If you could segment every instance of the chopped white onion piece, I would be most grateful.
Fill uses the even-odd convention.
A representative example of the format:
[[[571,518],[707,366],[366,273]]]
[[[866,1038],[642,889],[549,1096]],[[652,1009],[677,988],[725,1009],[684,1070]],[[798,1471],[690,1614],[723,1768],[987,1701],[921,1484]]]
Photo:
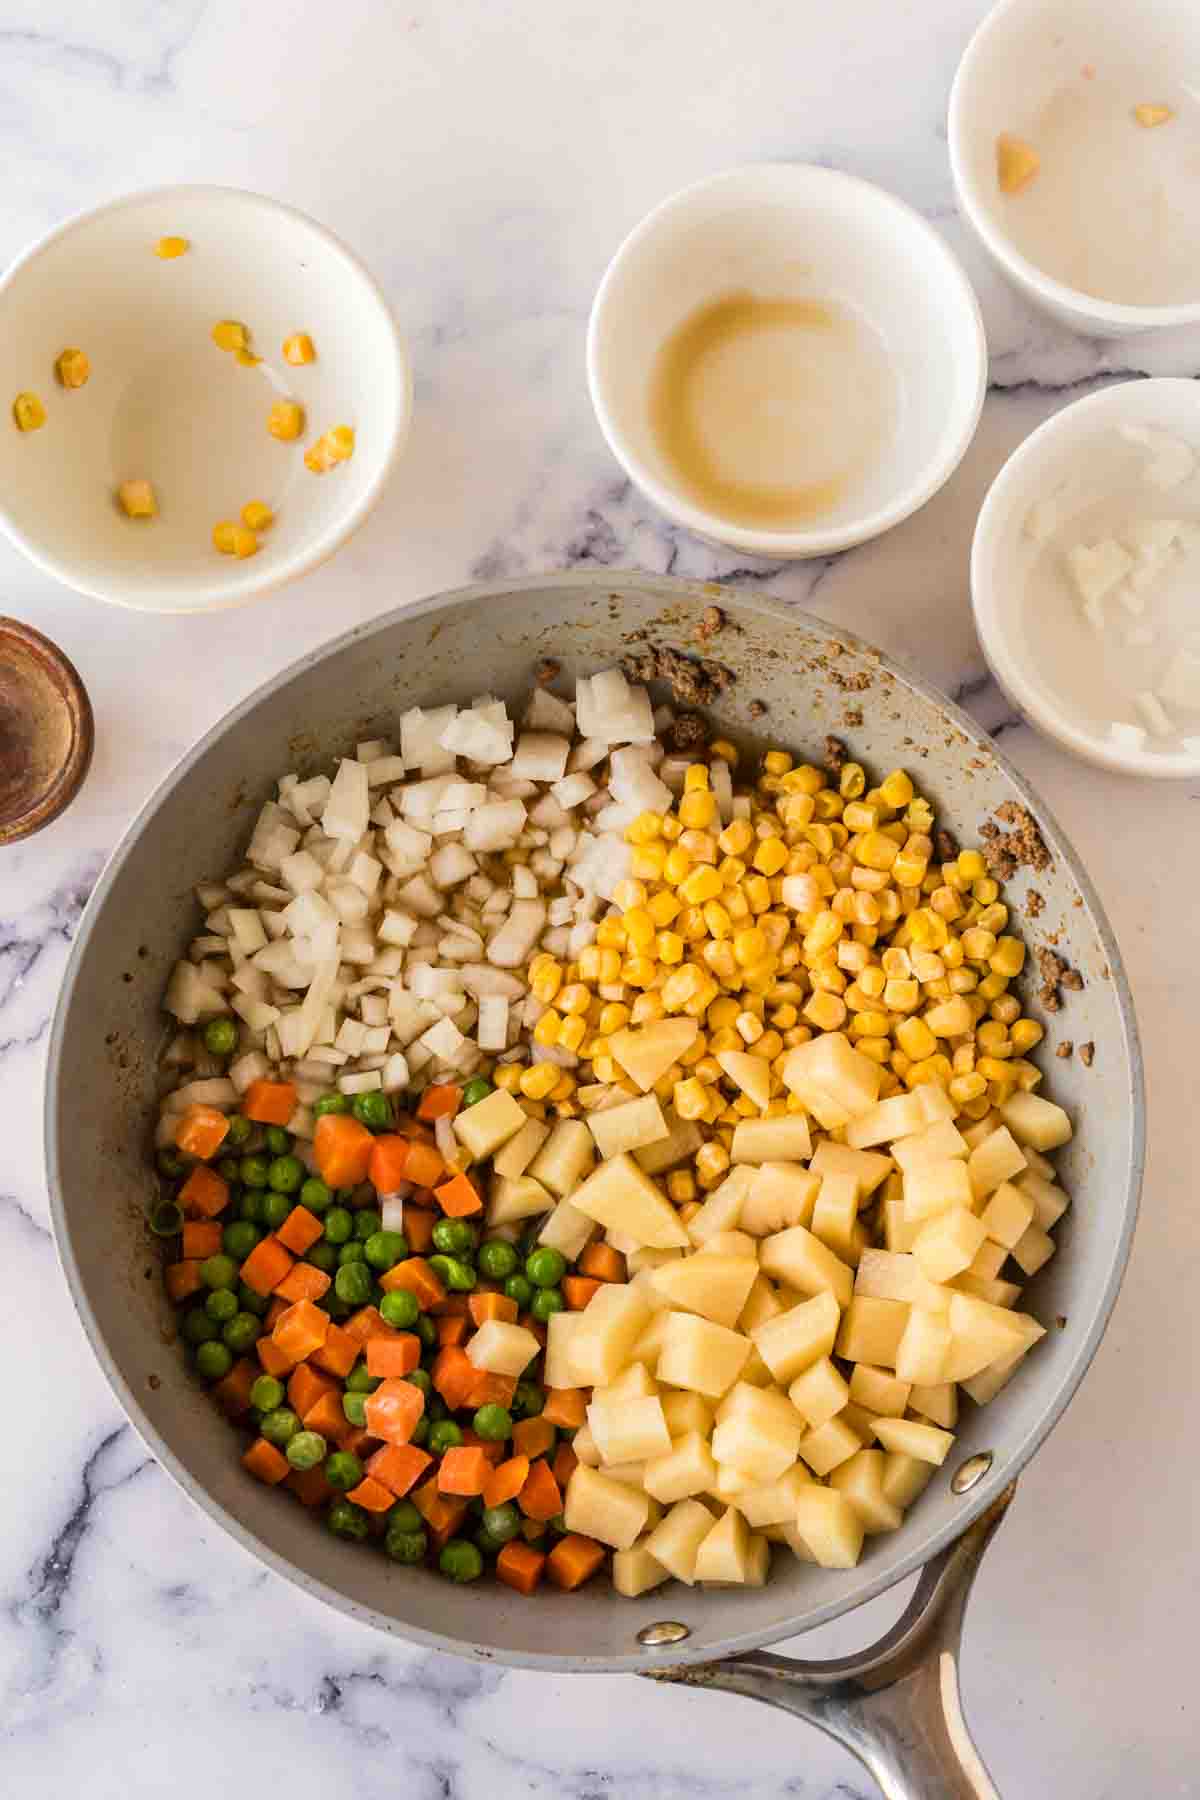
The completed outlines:
[[[428,711],[420,708],[413,708],[401,717],[401,757],[408,768],[419,768],[424,774],[436,774],[454,767],[454,755],[442,746],[441,737],[456,716],[457,707],[450,705]]]
[[[351,1095],[381,1090],[381,1074],[377,1071],[367,1071],[361,1073],[345,1074],[338,1077],[337,1084],[339,1091],[347,1095]]]
[[[403,1232],[404,1218],[405,1197],[399,1193],[380,1196],[380,1207],[381,1229],[390,1232]]]

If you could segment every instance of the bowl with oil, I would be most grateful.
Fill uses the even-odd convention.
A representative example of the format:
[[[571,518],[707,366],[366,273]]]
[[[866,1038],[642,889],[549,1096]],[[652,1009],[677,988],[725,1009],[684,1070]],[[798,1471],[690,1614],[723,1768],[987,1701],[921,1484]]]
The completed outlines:
[[[733,170],[691,186],[659,205],[624,241],[603,278],[592,309],[587,349],[589,387],[599,423],[614,454],[634,483],[674,522],[709,540],[754,555],[791,559],[830,554],[877,536],[922,506],[949,478],[974,435],[986,385],[986,346],[978,304],[962,269],[935,230],[903,201],[856,177],[822,167],[786,163]]]

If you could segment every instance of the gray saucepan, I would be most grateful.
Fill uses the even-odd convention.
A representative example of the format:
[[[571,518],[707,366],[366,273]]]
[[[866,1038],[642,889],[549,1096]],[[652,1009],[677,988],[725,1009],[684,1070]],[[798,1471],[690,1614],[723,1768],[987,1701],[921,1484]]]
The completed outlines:
[[[967,1585],[1019,1471],[1064,1410],[1099,1343],[1125,1266],[1136,1216],[1145,1135],[1142,1069],[1133,1010],[1117,947],[1085,870],[1042,803],[964,714],[926,683],[842,631],[777,602],[699,583],[591,572],[482,585],[432,599],[353,630],[260,688],[202,740],[152,796],[116,850],[82,918],[49,1045],[46,1134],[54,1223],[66,1275],[90,1342],[120,1402],[154,1454],[195,1502],[264,1564],[351,1617],[439,1650],[552,1672],[626,1671],[729,1688],[796,1711],[849,1743],[896,1800],[993,1792],[958,1712],[955,1653]],[[723,730],[749,744],[769,738],[819,759],[827,732],[847,736],[872,771],[907,765],[938,808],[941,822],[968,843],[1005,801],[1032,812],[1053,861],[1036,875],[1021,868],[1008,886],[1018,917],[1032,885],[1045,904],[1025,928],[1035,944],[1049,940],[1085,981],[1070,997],[1070,1035],[1097,1044],[1095,1066],[1054,1060],[1048,1085],[1077,1121],[1060,1173],[1075,1202],[1057,1232],[1059,1252],[1033,1282],[1029,1301],[1049,1333],[990,1407],[967,1407],[953,1456],[894,1534],[872,1539],[857,1569],[826,1572],[779,1554],[768,1585],[755,1591],[703,1591],[674,1585],[631,1603],[601,1585],[531,1603],[500,1587],[462,1588],[357,1552],[242,1472],[229,1427],[189,1375],[174,1343],[144,1218],[151,1187],[145,1159],[164,1024],[159,1005],[166,972],[197,927],[192,885],[229,867],[279,772],[316,765],[365,737],[392,732],[402,709],[493,693],[517,702],[538,658],[557,658],[567,679],[609,664],[649,641],[715,656],[736,675],[715,711]],[[902,1623],[866,1655],[823,1666],[782,1661],[758,1651],[840,1615],[924,1566],[925,1573]],[[719,601],[727,620],[718,637],[701,646],[695,631],[704,609]]]

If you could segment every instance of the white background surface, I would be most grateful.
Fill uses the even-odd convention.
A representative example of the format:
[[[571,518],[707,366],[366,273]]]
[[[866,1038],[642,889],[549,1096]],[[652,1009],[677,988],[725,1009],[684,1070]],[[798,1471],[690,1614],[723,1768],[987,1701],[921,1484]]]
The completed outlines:
[[[1128,961],[1147,1051],[1152,1139],[1141,1228],[1116,1318],[1081,1394],[1030,1470],[976,1589],[965,1659],[966,1707],[1007,1800],[1093,1800],[1200,1793],[1190,1629],[1197,1552],[1193,1428],[1198,1248],[1188,1114],[1195,1102],[1200,791],[1137,784],[1084,769],[1014,720],[986,676],[969,621],[966,554],[979,499],[1006,453],[1034,424],[1105,374],[1197,372],[1200,337],[1104,344],[1073,338],[1030,314],[963,243],[945,166],[944,105],[955,62],[982,10],[978,0],[862,0],[852,9],[803,0],[748,0],[720,10],[674,0],[557,0],[235,5],[232,0],[0,0],[0,258],[76,209],[140,183],[208,179],[263,188],[316,213],[368,259],[392,296],[417,360],[417,419],[410,451],[376,515],[346,551],[300,586],[233,616],[168,621],[107,610],[54,587],[0,544],[0,605],[55,637],[81,668],[97,710],[98,752],[86,790],[67,816],[26,846],[0,853],[0,1293],[8,1397],[0,1439],[0,1791],[14,1796],[205,1800],[216,1790],[419,1800],[867,1796],[867,1777],[812,1732],[741,1701],[655,1689],[628,1678],[567,1681],[489,1670],[407,1650],[327,1613],[260,1570],[205,1522],[149,1462],[100,1379],[74,1319],[48,1234],[39,1122],[45,1036],[74,923],[106,853],[157,779],[234,701],[306,647],[393,604],[477,576],[596,564],[753,580],[894,650],[969,703],[1033,780],[1089,864]],[[988,319],[993,385],[976,445],[946,491],[888,538],[828,564],[746,568],[665,527],[623,483],[588,412],[582,354],[588,301],[612,248],[643,212],[678,185],[740,161],[819,159],[887,184],[926,213],[965,256]],[[809,1655],[852,1646],[899,1610],[894,1598],[804,1644]]]

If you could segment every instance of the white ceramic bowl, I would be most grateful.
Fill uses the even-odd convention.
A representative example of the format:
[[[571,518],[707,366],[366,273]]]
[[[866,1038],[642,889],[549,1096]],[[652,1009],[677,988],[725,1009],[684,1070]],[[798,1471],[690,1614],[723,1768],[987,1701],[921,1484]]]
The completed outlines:
[[[70,220],[25,252],[0,281],[0,524],[39,568],[86,594],[146,611],[190,612],[238,605],[310,570],[346,539],[373,506],[407,436],[411,410],[410,364],[384,297],[361,263],[329,232],[302,214],[265,196],[223,187],[184,186],[134,193]],[[211,528],[253,498],[266,501],[278,514],[255,556],[239,561],[214,549]],[[303,448],[324,430],[341,422],[355,427],[354,457],[318,477],[303,466]],[[161,514],[151,521],[126,519],[114,502],[120,481],[145,477],[155,486]],[[221,318],[245,322],[262,364],[246,368],[212,342],[211,327]],[[281,443],[267,433],[267,413],[282,394],[301,401],[308,425],[299,442]],[[54,361],[64,347],[83,348],[91,362],[91,377],[81,389],[66,391],[55,380]],[[23,433],[12,425],[11,400],[22,389],[38,393],[49,414],[42,429]],[[312,364],[292,368],[281,357],[283,339],[297,330],[309,333],[318,353]],[[159,259],[154,245],[171,234],[190,239],[190,251],[174,260]]]
[[[1089,453],[1110,451],[1123,425],[1156,426],[1200,450],[1200,385],[1188,379],[1162,378],[1125,382],[1094,393],[1062,409],[1027,438],[1010,457],[991,486],[979,514],[971,553],[971,588],[977,630],[990,668],[1008,697],[1036,725],[1065,748],[1106,769],[1141,776],[1195,779],[1200,773],[1200,754],[1122,748],[1111,741],[1102,727],[1088,732],[1066,713],[1027,636],[1020,603],[1025,581],[1039,548],[1026,533],[1025,524],[1031,505],[1053,493],[1069,477],[1077,480],[1088,468]],[[1158,511],[1200,520],[1200,476],[1194,476],[1184,488],[1145,497],[1163,502]]]
[[[837,171],[809,165],[781,164],[736,169],[688,187],[659,206],[625,239],[605,274],[591,312],[587,351],[589,388],[600,425],[615,456],[638,487],[673,521],[711,540],[754,555],[793,559],[828,554],[872,538],[911,514],[939,489],[956,467],[974,434],[986,386],[986,346],[977,302],[964,272],[935,230],[909,206],[871,184]],[[653,366],[662,344],[685,318],[707,302],[733,290],[748,290],[762,297],[836,302],[865,322],[882,342],[896,378],[896,426],[879,459],[839,507],[803,530],[748,529],[707,512],[688,495],[656,445],[650,414]]]
[[[1130,153],[1158,155],[1169,147],[1162,131],[1142,132],[1128,118],[1135,103],[1189,100],[1189,83],[1200,60],[1200,7],[1195,0],[1000,0],[976,31],[959,65],[949,103],[948,148],[960,209],[1001,269],[1032,301],[1075,330],[1103,336],[1200,322],[1200,266],[1194,296],[1170,305],[1130,303],[1080,288],[1040,267],[1013,240],[1025,194],[1007,197],[996,186],[995,139],[1006,132],[1036,143],[1047,106],[1077,105],[1102,91],[1111,95],[1113,116],[1138,137],[1129,139]],[[1094,180],[1120,234],[1122,198],[1109,187],[1105,198],[1105,159],[1119,152],[1106,127],[1097,144]],[[1179,204],[1186,205],[1195,174],[1181,178]],[[1086,259],[1087,237],[1085,233],[1071,255]],[[1069,222],[1060,241],[1065,261],[1069,246]]]

